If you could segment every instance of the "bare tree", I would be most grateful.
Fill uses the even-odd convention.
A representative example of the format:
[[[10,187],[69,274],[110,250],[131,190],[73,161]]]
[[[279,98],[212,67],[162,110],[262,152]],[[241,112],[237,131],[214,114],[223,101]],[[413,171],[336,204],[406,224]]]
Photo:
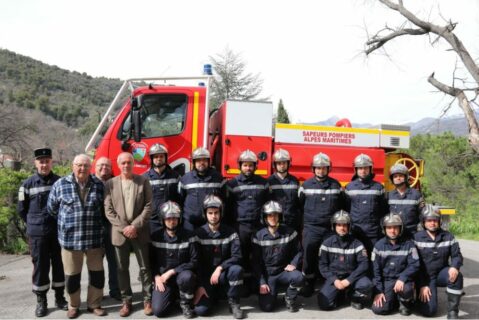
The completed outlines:
[[[215,75],[212,84],[210,102],[210,109],[214,109],[218,108],[220,103],[227,99],[233,99],[246,100],[257,99],[258,96],[262,91],[263,80],[260,78],[260,74],[256,74],[246,73],[246,64],[242,59],[240,54],[233,52],[230,48],[226,47],[223,53],[215,55],[216,57],[209,57],[214,69]]]
[[[428,82],[440,91],[453,97],[457,101],[465,116],[469,127],[469,143],[476,153],[479,153],[479,128],[478,121],[475,115],[472,104],[476,104],[476,100],[479,94],[479,66],[461,41],[454,32],[458,22],[447,21],[442,26],[421,19],[405,7],[402,0],[378,0],[392,10],[396,11],[406,19],[404,23],[398,27],[394,28],[387,26],[368,38],[364,52],[368,55],[373,52],[381,48],[390,41],[402,36],[407,36],[428,35],[434,40],[430,41],[432,45],[441,39],[446,41],[457,55],[464,65],[472,80],[469,82],[474,84],[470,87],[467,80],[458,78],[453,74],[452,84],[448,85],[438,80],[434,77],[434,71],[428,78]],[[446,112],[450,108],[451,104],[443,111]]]
[[[0,109],[0,146],[4,152],[12,154],[16,159],[21,160],[26,153],[31,149],[30,144],[32,135],[33,137],[38,131],[33,121],[26,121],[24,118],[22,113],[17,109],[13,107],[7,107],[5,106]]]

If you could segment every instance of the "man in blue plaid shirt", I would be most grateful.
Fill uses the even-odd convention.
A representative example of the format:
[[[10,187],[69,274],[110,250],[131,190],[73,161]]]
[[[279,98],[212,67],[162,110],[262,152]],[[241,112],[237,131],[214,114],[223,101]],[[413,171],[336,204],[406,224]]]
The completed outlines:
[[[93,175],[90,175],[91,161],[87,155],[81,154],[75,157],[73,163],[73,173],[58,180],[53,186],[50,193],[47,206],[50,214],[57,218],[58,224],[58,238],[61,248],[62,260],[64,267],[67,293],[69,297],[69,303],[67,317],[71,319],[78,317],[80,302],[80,287],[82,264],[85,255],[89,274],[89,284],[87,298],[88,311],[98,316],[102,316],[106,314],[105,310],[101,308],[101,302],[103,295],[104,280],[103,259],[103,228],[102,223],[104,190],[103,183]]]

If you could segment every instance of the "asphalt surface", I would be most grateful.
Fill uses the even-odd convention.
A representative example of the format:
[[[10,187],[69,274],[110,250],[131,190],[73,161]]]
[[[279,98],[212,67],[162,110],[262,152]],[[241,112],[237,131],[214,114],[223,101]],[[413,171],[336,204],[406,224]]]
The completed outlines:
[[[25,319],[34,318],[36,299],[31,290],[31,280],[32,264],[29,256],[0,255],[0,319]],[[318,319],[347,319],[398,318],[413,319],[422,317],[415,312],[408,317],[402,316],[398,313],[385,317],[377,317],[368,309],[356,310],[347,305],[341,306],[338,310],[327,312],[318,310],[316,295],[310,298],[304,298],[300,297],[299,301],[302,305],[298,313],[288,313],[281,300],[277,309],[274,313],[263,313],[258,309],[257,296],[253,295],[241,301],[242,307],[246,312],[249,319]],[[464,240],[460,240],[461,248],[465,261],[462,271],[464,275],[464,290],[466,294],[462,299],[460,307],[460,318],[467,319],[479,319],[479,242]],[[140,286],[137,279],[138,267],[133,254],[131,260],[130,270],[134,295],[134,311],[130,317],[136,319],[150,319],[155,317],[144,316],[142,308],[142,300]],[[119,319],[120,302],[112,299],[108,296],[108,288],[106,284],[103,306],[108,312],[106,318]],[[97,317],[87,312],[85,302],[88,277],[85,264],[82,274],[82,301],[80,319],[92,319]],[[57,310],[54,306],[54,293],[51,289],[48,294],[49,308],[49,313],[46,318],[59,319],[66,318],[66,311]],[[233,319],[228,310],[227,301],[220,301],[214,315],[214,319]],[[446,318],[446,296],[444,288],[439,288],[439,311],[436,318]],[[179,319],[184,319],[179,310],[172,313],[168,318]],[[105,270],[107,270],[105,261]]]

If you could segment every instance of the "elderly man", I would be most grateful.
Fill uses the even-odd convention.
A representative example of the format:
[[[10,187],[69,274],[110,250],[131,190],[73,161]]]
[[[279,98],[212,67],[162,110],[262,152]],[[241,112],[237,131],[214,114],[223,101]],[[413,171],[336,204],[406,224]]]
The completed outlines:
[[[102,220],[103,212],[102,207],[104,186],[102,182],[90,173],[91,162],[89,157],[83,153],[75,157],[73,161],[73,173],[58,180],[52,187],[48,200],[47,207],[50,214],[57,218],[58,224],[58,238],[61,248],[61,252],[69,301],[67,317],[71,319],[78,317],[80,304],[80,282],[84,256],[86,256],[86,261],[89,274],[89,282],[87,298],[87,310],[98,316],[102,316],[106,314],[105,310],[101,308],[101,302],[103,295],[104,280],[103,259],[103,227]]]
[[[111,234],[117,260],[119,285],[123,303],[120,313],[121,318],[130,315],[132,308],[132,291],[130,282],[129,267],[130,249],[134,250],[140,269],[140,276],[142,284],[144,301],[144,312],[147,316],[152,314],[151,299],[152,280],[150,269],[148,244],[150,240],[149,225],[149,219],[151,214],[152,194],[151,186],[147,178],[133,173],[134,160],[132,154],[124,152],[118,156],[117,163],[121,172],[120,176],[113,178],[106,182],[105,197],[105,213],[112,226]]]
[[[115,255],[115,251],[111,241],[111,224],[105,216],[102,222],[104,222],[105,232],[104,240],[105,254],[107,260],[108,266],[108,278],[109,294],[111,298],[121,301],[121,296],[119,291],[117,273],[117,267]],[[95,174],[97,178],[101,180],[104,184],[113,177],[112,172],[112,165],[110,159],[103,157],[97,159],[95,165]]]

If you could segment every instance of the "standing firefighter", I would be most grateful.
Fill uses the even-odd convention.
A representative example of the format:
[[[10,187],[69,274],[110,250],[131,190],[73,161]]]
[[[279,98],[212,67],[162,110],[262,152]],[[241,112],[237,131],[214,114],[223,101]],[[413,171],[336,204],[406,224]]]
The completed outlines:
[[[163,203],[169,200],[176,202],[179,201],[178,187],[179,179],[179,174],[168,165],[168,149],[163,145],[158,143],[151,146],[149,152],[151,167],[144,175],[150,182],[153,194],[152,208],[152,212],[149,223],[150,227],[150,235],[161,228],[161,224],[159,216],[159,209]]]
[[[196,240],[199,244],[199,256],[200,266],[198,274],[200,287],[197,290],[195,298],[195,311],[197,315],[202,316],[207,315],[214,306],[219,298],[227,296],[229,306],[234,318],[239,319],[244,318],[244,312],[240,308],[240,290],[243,284],[243,269],[240,264],[241,262],[241,252],[239,238],[236,232],[230,227],[222,223],[223,209],[223,204],[220,198],[214,195],[210,195],[205,198],[204,205],[204,213],[207,223],[196,230]]]
[[[282,216],[282,209],[278,202],[272,201],[268,201],[263,207],[263,222],[266,227],[257,232],[253,238],[254,250],[254,265],[255,275],[259,283],[259,306],[262,311],[270,312],[274,310],[276,303],[276,299],[281,287],[287,287],[285,295],[285,301],[287,309],[291,312],[298,312],[298,307],[296,299],[304,281],[301,271],[302,251],[297,231],[285,225],[281,224]]]
[[[283,149],[278,149],[273,156],[273,160],[275,172],[268,179],[271,200],[279,202],[283,209],[283,213],[284,223],[299,232],[301,228],[301,220],[302,216],[298,192],[300,184],[297,178],[289,173],[289,169],[291,164],[291,157],[288,151]]]
[[[304,205],[304,218],[303,241],[304,253],[303,272],[307,281],[302,291],[303,296],[310,296],[314,291],[314,285],[318,271],[318,253],[322,242],[331,235],[330,222],[334,213],[341,209],[342,205],[343,194],[340,182],[328,176],[331,170],[331,162],[329,156],[323,153],[318,153],[313,157],[312,164],[313,177],[305,181],[300,190],[300,195],[301,201]]]
[[[319,261],[319,269],[322,275],[326,280],[318,295],[318,303],[320,308],[324,310],[331,310],[337,307],[338,294],[344,294],[347,292],[351,299],[351,306],[356,309],[362,309],[365,304],[369,302],[372,291],[372,281],[367,277],[368,265],[368,255],[362,243],[350,234],[351,226],[351,219],[347,212],[340,210],[334,214],[331,220],[331,225],[332,229],[335,234],[325,240],[321,246]]]
[[[64,296],[65,280],[61,255],[61,249],[58,241],[57,232],[57,221],[47,212],[47,201],[52,186],[60,177],[52,172],[52,151],[48,147],[34,150],[36,174],[25,180],[19,190],[18,201],[18,212],[20,216],[27,225],[27,234],[29,238],[30,251],[34,268],[32,275],[32,291],[37,295],[37,303],[35,314],[38,318],[47,315],[47,292],[50,287],[50,282],[49,276],[51,264],[52,270],[52,281],[51,286],[55,291],[55,304],[58,308],[66,311],[68,306]]]
[[[375,176],[373,172],[373,161],[367,154],[360,154],[354,160],[353,164],[355,172],[351,182],[346,186],[345,191],[347,203],[346,207],[351,216],[353,227],[353,233],[365,246],[369,255],[381,234],[380,221],[385,214],[386,204],[384,194],[384,187],[379,183],[373,180]]]
[[[404,164],[394,164],[390,170],[390,179],[396,188],[388,193],[388,203],[390,212],[396,212],[400,214],[405,226],[405,230],[404,231],[406,236],[412,238],[417,231],[419,223],[419,219],[421,211],[425,204],[424,200],[420,191],[409,187],[409,170]]]
[[[202,206],[204,200],[207,195],[213,194],[224,198],[225,192],[225,184],[226,182],[218,171],[210,166],[210,152],[204,148],[196,148],[192,154],[192,158],[193,170],[185,174],[181,179],[178,187],[183,205],[183,227],[187,230],[192,232],[197,228],[201,226],[205,223]]]
[[[418,296],[419,300],[419,311],[426,316],[434,316],[437,311],[437,287],[447,287],[446,290],[448,299],[447,312],[447,319],[457,319],[458,315],[461,296],[463,292],[463,275],[459,270],[463,263],[463,258],[458,243],[452,234],[446,231],[441,228],[441,217],[439,211],[431,205],[427,205],[424,209],[422,215],[422,223],[424,230],[415,234],[415,243],[418,249],[421,260],[421,270],[417,285],[419,292]]]
[[[399,300],[399,310],[401,315],[408,315],[411,313],[410,309],[413,303],[414,291],[413,279],[419,270],[420,265],[418,253],[413,241],[402,237],[404,227],[400,216],[394,213],[390,213],[383,218],[382,227],[385,237],[377,242],[372,253],[373,268],[374,274],[373,282],[376,292],[372,308],[373,313],[384,315],[389,314],[396,308]]]

